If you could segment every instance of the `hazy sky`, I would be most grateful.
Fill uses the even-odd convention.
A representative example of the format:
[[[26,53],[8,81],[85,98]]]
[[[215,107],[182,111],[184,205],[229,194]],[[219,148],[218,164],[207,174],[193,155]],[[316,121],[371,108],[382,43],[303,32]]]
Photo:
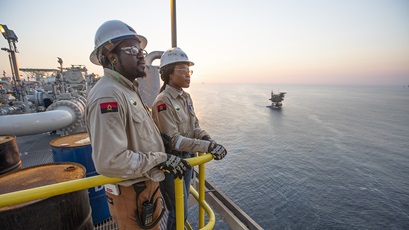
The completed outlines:
[[[409,85],[409,0],[268,0],[264,1],[218,0],[199,1],[178,0],[177,5],[177,45],[187,53],[191,61],[195,62],[193,82],[261,83],[362,84],[384,84]],[[89,60],[89,56],[94,46],[94,36],[97,29],[103,22],[113,19],[122,20],[148,39],[147,51],[164,51],[171,47],[170,1],[160,0],[121,0],[115,1],[93,0],[0,0],[0,24],[4,24],[14,31],[18,37],[17,47],[19,51],[17,57],[19,68],[55,68],[59,67],[56,57],[62,57],[65,67],[73,64],[86,66],[90,73],[102,74],[102,67],[92,64]],[[6,76],[12,76],[7,52],[0,51],[0,71],[6,70]],[[0,48],[8,47],[7,41],[0,36]]]

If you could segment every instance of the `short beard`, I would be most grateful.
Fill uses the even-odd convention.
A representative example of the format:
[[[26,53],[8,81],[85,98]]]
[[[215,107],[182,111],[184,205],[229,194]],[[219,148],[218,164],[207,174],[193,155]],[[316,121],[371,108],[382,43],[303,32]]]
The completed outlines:
[[[143,70],[137,70],[136,77],[137,78],[145,78],[147,75],[145,71]]]

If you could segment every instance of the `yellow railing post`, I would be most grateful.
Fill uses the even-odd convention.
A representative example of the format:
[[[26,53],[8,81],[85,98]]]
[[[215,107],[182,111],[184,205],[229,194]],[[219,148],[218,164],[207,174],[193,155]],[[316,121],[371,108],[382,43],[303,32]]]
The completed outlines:
[[[214,213],[210,208],[205,201],[205,163],[210,161],[214,158],[211,154],[199,153],[199,157],[185,159],[192,167],[198,165],[199,165],[199,195],[191,186],[191,194],[195,197],[199,204],[199,229],[211,229],[214,227],[215,221]],[[174,184],[175,189],[176,217],[176,230],[184,230],[184,218],[185,220],[184,211],[184,199],[183,180],[175,177]],[[207,226],[204,226],[205,220],[205,210],[209,216],[209,222]]]
[[[183,183],[183,179],[175,178],[174,182],[175,194],[176,214],[176,229],[179,230],[183,230],[184,228],[184,200]]]
[[[208,215],[209,218],[208,223],[205,227],[201,228],[201,230],[209,230],[213,229],[216,221],[215,222],[215,217],[214,213],[208,204],[205,201],[201,203],[198,204],[203,207]],[[191,186],[190,189],[190,193],[194,196],[197,201],[199,201],[199,195],[195,189]]]
[[[204,163],[199,165],[199,203],[200,203],[204,202],[205,198],[205,165]],[[200,204],[199,206],[199,229],[203,228],[205,222],[204,209]],[[201,156],[205,154],[199,151],[199,156]]]

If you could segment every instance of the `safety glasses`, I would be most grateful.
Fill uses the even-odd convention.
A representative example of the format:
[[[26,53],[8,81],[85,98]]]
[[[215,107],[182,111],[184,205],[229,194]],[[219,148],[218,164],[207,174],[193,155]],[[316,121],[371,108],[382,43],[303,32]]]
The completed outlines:
[[[184,69],[174,69],[174,71],[180,74],[184,75],[188,74],[191,75],[193,74],[193,70],[191,70],[186,68]]]
[[[125,53],[130,55],[137,56],[138,54],[142,54],[145,59],[147,55],[147,51],[136,46],[131,46],[129,47],[123,47],[119,49],[124,52],[125,52]]]

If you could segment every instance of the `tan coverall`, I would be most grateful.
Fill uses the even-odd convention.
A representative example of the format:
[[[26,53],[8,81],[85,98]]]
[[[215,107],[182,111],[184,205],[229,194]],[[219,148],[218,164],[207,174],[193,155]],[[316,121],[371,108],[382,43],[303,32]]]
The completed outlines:
[[[100,174],[110,177],[124,178],[129,180],[118,183],[121,194],[118,196],[107,193],[110,212],[120,229],[140,229],[135,220],[134,212],[136,208],[136,195],[132,185],[138,182],[147,181],[146,188],[139,197],[138,204],[140,211],[142,202],[148,200],[158,186],[158,182],[164,179],[164,173],[155,166],[167,160],[167,156],[164,152],[163,141],[147,107],[143,103],[138,91],[138,82],[133,83],[115,71],[104,68],[104,75],[91,90],[87,97],[86,118],[86,123],[92,147],[92,156],[96,170]],[[158,217],[162,207],[160,198],[154,214],[154,220]],[[159,223],[154,229],[159,229]],[[158,191],[156,197],[161,196]]]
[[[156,99],[152,108],[153,118],[161,133],[163,133],[171,137],[172,149],[174,150],[188,152],[192,153],[197,152],[208,152],[209,141],[201,140],[203,136],[208,135],[205,130],[201,129],[197,118],[194,111],[193,104],[190,94],[182,90],[180,91],[167,84],[165,89]]]

